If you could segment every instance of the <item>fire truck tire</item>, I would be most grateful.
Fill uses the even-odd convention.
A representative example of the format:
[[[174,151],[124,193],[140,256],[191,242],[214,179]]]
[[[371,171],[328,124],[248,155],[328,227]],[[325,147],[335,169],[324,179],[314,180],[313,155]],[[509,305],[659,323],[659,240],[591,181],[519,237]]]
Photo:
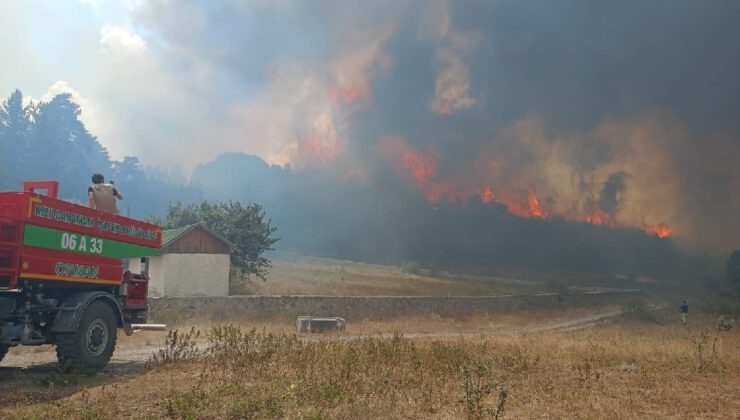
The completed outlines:
[[[117,324],[114,311],[109,305],[101,301],[94,301],[83,312],[77,331],[73,333],[64,333],[56,335],[56,350],[59,363],[63,370],[71,370],[77,368],[86,368],[101,369],[108,363],[114,351],[117,337]]]
[[[9,349],[9,347],[5,345],[0,345],[0,361],[2,361],[7,353]]]

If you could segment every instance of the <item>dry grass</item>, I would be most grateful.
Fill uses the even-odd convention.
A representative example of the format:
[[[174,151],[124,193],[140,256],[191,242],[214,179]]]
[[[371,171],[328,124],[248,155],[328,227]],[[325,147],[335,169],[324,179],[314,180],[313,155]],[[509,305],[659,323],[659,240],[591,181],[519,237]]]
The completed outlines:
[[[371,338],[352,340],[304,340],[290,334],[249,331],[237,328],[218,328],[210,331],[210,351],[194,359],[157,365],[142,374],[106,386],[93,385],[62,399],[37,402],[5,401],[0,416],[14,418],[428,418],[460,418],[472,413],[463,400],[484,412],[497,406],[501,389],[509,391],[504,410],[504,418],[736,418],[740,410],[740,331],[736,329],[720,333],[713,362],[698,372],[696,346],[690,339],[712,324],[713,317],[693,316],[689,330],[677,323],[674,316],[658,320],[661,324],[641,322],[627,317],[594,328],[568,332],[508,335],[463,339],[439,339]]]
[[[291,256],[282,256],[273,260],[273,266],[270,270],[266,282],[257,282],[252,287],[254,293],[265,295],[293,294],[300,295],[342,295],[351,296],[374,295],[422,295],[437,296],[460,295],[492,295],[529,293],[546,289],[545,285],[542,281],[499,277],[476,277],[441,273],[436,276],[406,273],[396,267],[361,263],[357,262],[318,258]]]
[[[545,326],[569,321],[591,314],[621,309],[621,304],[602,305],[595,303],[571,303],[566,306],[547,306],[522,309],[518,307],[471,314],[449,314],[445,316],[435,313],[424,315],[415,315],[385,320],[365,320],[347,323],[345,335],[365,335],[395,333],[409,334],[442,333],[489,333],[523,327],[530,325]],[[261,321],[257,320],[231,319],[225,322],[246,329],[264,330],[275,333],[295,333],[295,325],[291,322]],[[161,332],[136,333],[133,337],[120,337],[120,344],[124,346],[141,344],[142,343],[151,344],[153,337],[163,338],[166,334]],[[223,322],[211,321],[185,324],[179,326],[184,328],[193,325],[204,332],[212,327],[224,324]]]

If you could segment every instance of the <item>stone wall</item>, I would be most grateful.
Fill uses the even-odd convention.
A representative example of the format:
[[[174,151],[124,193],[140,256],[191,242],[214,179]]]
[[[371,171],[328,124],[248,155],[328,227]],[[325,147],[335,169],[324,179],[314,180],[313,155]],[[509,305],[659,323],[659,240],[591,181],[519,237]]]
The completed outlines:
[[[628,290],[570,293],[565,296],[555,293],[530,295],[429,297],[431,296],[235,296],[221,297],[187,297],[150,299],[150,322],[163,322],[178,326],[195,319],[202,321],[237,321],[241,320],[266,321],[294,321],[299,316],[343,317],[349,322],[365,320],[379,320],[434,313],[444,317],[463,317],[482,312],[531,307],[541,307],[551,305],[605,303],[639,295],[642,291],[635,289]]]

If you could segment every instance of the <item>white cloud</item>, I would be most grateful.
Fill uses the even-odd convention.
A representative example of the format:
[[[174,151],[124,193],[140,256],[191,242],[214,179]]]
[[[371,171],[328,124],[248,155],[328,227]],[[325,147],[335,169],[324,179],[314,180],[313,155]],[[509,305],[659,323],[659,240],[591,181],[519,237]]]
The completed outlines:
[[[100,44],[104,52],[110,54],[116,59],[119,59],[146,50],[147,44],[143,38],[134,32],[118,26],[104,25],[100,31]]]

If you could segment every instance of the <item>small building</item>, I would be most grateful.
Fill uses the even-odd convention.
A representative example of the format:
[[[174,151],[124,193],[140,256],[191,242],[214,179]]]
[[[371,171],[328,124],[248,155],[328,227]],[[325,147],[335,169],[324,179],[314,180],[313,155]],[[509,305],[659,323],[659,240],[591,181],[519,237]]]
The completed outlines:
[[[229,289],[230,256],[236,249],[235,245],[219,235],[211,231],[201,224],[194,224],[176,229],[163,231],[163,240],[160,256],[150,257],[149,264],[149,295],[153,297],[176,296],[228,296]],[[130,265],[133,271],[138,271],[139,260],[131,260]]]

